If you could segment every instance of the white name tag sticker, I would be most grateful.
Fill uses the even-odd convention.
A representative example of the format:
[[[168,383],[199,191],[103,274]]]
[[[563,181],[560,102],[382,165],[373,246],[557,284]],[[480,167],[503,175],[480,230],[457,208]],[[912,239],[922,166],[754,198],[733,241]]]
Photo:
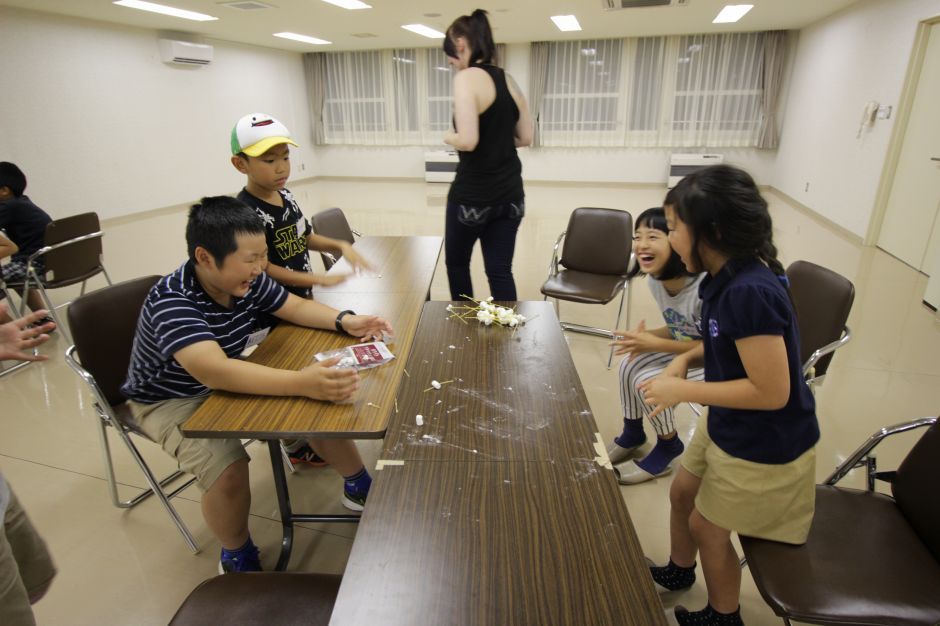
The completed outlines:
[[[249,356],[266,337],[269,332],[270,328],[265,328],[252,333],[248,337],[245,347],[241,353],[241,356],[245,357]]]

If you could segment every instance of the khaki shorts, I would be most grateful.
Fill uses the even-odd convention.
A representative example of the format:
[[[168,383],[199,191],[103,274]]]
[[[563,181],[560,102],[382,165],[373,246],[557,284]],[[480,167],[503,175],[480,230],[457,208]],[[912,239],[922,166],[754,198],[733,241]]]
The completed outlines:
[[[682,467],[701,479],[701,485],[695,499],[695,505],[700,514],[713,524],[742,535],[793,544],[805,543],[813,518],[815,503],[815,446],[793,461],[785,464],[767,464],[751,462],[731,456],[719,448],[710,438],[707,431],[707,414],[699,419],[695,434],[681,459]]]
[[[44,594],[57,573],[45,543],[33,526],[11,489],[9,502],[0,528],[0,624],[22,626],[34,625],[35,621],[30,604]]]
[[[128,400],[127,404],[139,428],[178,462],[180,469],[195,476],[200,490],[207,491],[227,467],[233,463],[242,459],[250,459],[239,439],[218,439],[188,438],[183,435],[181,425],[198,409],[208,396],[201,396],[193,398],[174,398],[151,404],[144,404]]]

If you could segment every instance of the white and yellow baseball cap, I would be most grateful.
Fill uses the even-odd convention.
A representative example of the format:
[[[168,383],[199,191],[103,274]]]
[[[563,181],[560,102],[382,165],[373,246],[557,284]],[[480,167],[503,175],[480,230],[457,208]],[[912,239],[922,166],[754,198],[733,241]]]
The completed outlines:
[[[231,148],[233,156],[242,153],[252,157],[260,156],[274,146],[285,143],[300,147],[291,139],[289,130],[280,122],[274,118],[264,113],[252,113],[241,118],[232,129],[231,138]]]

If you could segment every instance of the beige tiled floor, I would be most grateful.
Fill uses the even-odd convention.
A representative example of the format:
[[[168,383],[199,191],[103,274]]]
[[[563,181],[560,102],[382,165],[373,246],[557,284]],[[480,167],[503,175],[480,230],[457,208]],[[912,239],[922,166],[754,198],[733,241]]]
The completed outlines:
[[[151,500],[128,512],[110,506],[90,401],[61,357],[66,344],[60,333],[42,350],[52,358],[1,379],[0,466],[50,545],[61,572],[48,596],[35,607],[40,624],[165,624],[190,589],[216,572],[218,547],[200,518],[197,490],[191,488],[174,501],[204,550],[192,556],[157,502]],[[881,251],[861,246],[770,194],[783,261],[807,259],[835,269],[855,282],[858,296],[850,321],[855,338],[836,358],[817,396],[823,435],[819,447],[818,477],[822,478],[863,439],[880,426],[938,412],[940,402],[940,322],[920,303],[927,279]],[[446,186],[411,181],[325,180],[294,185],[293,190],[308,214],[330,206],[342,206],[355,228],[370,234],[441,234]],[[555,237],[564,229],[571,209],[577,206],[608,206],[637,212],[662,200],[663,188],[532,184],[527,187],[528,214],[519,233],[515,268],[520,299],[538,299]],[[170,271],[183,259],[185,211],[181,208],[106,223],[105,259],[114,280]],[[606,345],[601,339],[571,334],[570,347],[604,439],[614,437],[620,422],[616,372],[606,370]],[[305,525],[298,533],[291,569],[342,572],[355,534],[354,525]],[[621,489],[647,553],[658,559],[667,555],[668,479]],[[275,500],[265,448],[253,443],[251,530],[267,564],[271,566],[279,536]],[[339,510],[340,479],[330,470],[303,469],[289,480],[297,508]],[[742,599],[744,617],[749,624],[778,624],[745,572]],[[562,304],[562,317],[605,326],[612,324],[616,308]],[[636,284],[630,315],[632,321],[662,322],[642,280]],[[125,450],[114,445],[120,480],[130,487],[143,483]],[[903,453],[906,441],[893,442],[879,456],[882,465],[889,468]],[[142,444],[147,458],[157,467],[168,470],[173,464],[153,445]],[[447,299],[446,276],[440,266],[432,286],[432,298]],[[705,602],[703,582],[680,599],[696,609]],[[477,295],[487,295],[479,256],[473,264]],[[361,444],[368,465],[380,451],[380,441]],[[685,439],[692,428],[691,413],[680,409],[680,428]],[[58,293],[55,298],[64,302],[70,294]],[[667,606],[680,598],[666,598]]]

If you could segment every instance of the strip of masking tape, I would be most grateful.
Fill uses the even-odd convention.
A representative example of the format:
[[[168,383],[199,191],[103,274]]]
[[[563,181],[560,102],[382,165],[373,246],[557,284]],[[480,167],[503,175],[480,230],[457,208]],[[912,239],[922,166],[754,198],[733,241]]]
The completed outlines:
[[[601,433],[595,433],[597,441],[593,444],[597,455],[594,460],[599,465],[612,471],[613,467],[606,450]]]
[[[392,460],[381,459],[377,460],[375,470],[380,471],[386,466],[403,466],[406,462],[403,460]]]

